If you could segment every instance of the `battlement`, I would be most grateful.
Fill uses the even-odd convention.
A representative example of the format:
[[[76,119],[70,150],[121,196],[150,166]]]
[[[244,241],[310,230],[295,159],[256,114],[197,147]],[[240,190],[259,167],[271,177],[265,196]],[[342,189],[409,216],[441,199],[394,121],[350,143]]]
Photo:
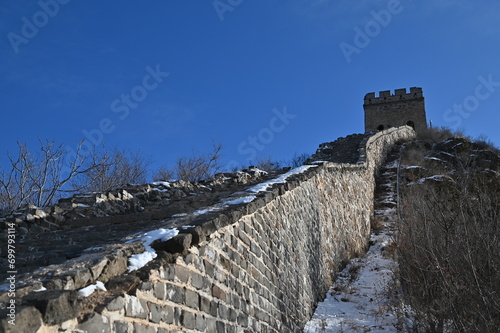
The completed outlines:
[[[400,89],[396,89],[392,95],[390,90],[380,91],[378,98],[375,92],[367,93],[364,98],[364,105],[377,104],[392,102],[421,99],[423,98],[423,92],[421,87],[411,87],[409,94],[406,88]]]

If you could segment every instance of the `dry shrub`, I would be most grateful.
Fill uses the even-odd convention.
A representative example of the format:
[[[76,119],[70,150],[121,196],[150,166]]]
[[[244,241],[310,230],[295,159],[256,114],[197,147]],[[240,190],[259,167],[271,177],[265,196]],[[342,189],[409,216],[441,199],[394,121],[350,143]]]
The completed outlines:
[[[417,139],[424,142],[429,143],[434,143],[442,141],[452,137],[461,137],[459,138],[466,137],[462,131],[454,131],[450,129],[443,127],[434,127],[432,128],[427,128],[418,132],[417,135]]]
[[[496,177],[492,178],[473,170],[463,170],[454,174],[454,181],[433,182],[429,181],[419,185],[404,186],[402,190],[402,218],[398,241],[398,254],[402,285],[404,289],[406,301],[416,314],[414,332],[497,332],[500,324],[500,251],[498,244],[500,237],[500,179]]]

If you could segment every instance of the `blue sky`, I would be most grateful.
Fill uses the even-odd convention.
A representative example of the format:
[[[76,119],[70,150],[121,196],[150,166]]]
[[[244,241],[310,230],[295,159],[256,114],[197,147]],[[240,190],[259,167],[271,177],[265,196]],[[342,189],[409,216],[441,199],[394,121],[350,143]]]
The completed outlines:
[[[113,2],[66,0],[19,1],[5,0],[0,3],[0,104],[2,127],[0,134],[0,159],[4,162],[7,152],[16,152],[16,140],[36,148],[38,138],[54,140],[75,148],[79,140],[105,142],[107,146],[141,150],[153,160],[152,169],[164,164],[170,167],[179,156],[210,150],[212,140],[223,145],[223,163],[248,165],[251,159],[269,156],[276,160],[287,160],[295,153],[313,153],[319,144],[353,133],[364,132],[362,99],[367,92],[423,86],[428,119],[435,125],[461,128],[471,136],[486,135],[499,146],[500,76],[500,2],[493,0],[385,1],[274,0],[162,1],[158,0]]]

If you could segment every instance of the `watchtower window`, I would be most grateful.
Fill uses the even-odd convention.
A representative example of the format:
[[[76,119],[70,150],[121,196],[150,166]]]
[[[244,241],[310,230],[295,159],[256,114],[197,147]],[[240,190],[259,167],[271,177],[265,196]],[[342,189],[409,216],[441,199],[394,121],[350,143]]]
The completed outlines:
[[[415,126],[414,122],[410,120],[411,121],[409,121],[405,124],[413,128],[414,130]]]
[[[383,125],[379,125],[377,128],[378,131],[380,131],[384,130],[384,126]]]

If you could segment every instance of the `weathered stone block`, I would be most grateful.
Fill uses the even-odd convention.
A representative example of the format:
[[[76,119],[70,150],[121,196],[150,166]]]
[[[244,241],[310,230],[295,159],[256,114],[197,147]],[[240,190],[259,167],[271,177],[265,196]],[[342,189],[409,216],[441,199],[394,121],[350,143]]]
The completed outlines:
[[[126,316],[129,317],[133,317],[138,318],[145,319],[148,317],[148,313],[149,309],[148,310],[146,301],[137,298],[137,297],[133,296],[125,295],[125,308]]]
[[[191,246],[192,238],[192,234],[179,234],[172,238],[167,241],[163,241],[159,240],[153,242],[151,245],[155,250],[160,251],[164,251],[173,254],[178,253],[182,253],[188,250]]]
[[[187,289],[185,295],[185,305],[193,309],[198,310],[200,306],[200,298],[197,292]]]
[[[208,314],[210,313],[210,307],[211,301],[205,297],[204,296],[200,296],[200,310]]]
[[[134,331],[134,330],[131,323],[126,322],[116,321],[113,324],[114,332],[127,333],[133,333]]]
[[[255,255],[255,256],[260,258],[262,254],[260,247],[255,242],[251,242],[251,250]]]
[[[229,318],[229,310],[227,306],[223,303],[221,302],[218,306],[218,318],[224,320],[228,320]]]
[[[206,323],[205,316],[198,314],[196,316],[196,323],[195,327],[198,331],[203,332],[206,330]]]
[[[213,284],[212,289],[212,296],[221,300],[224,302],[226,301],[226,292],[220,288],[220,287],[215,284]]]
[[[39,328],[42,326],[43,322],[41,313],[34,307],[17,307],[15,315],[15,321],[8,322],[13,319],[8,316],[4,311],[0,311],[1,318],[0,319],[0,332],[18,332],[22,333],[27,332],[38,332]],[[13,322],[15,325],[10,324]]]
[[[166,286],[166,299],[179,304],[183,304],[184,303],[185,295],[184,288],[182,288],[176,285],[168,283]]]
[[[216,324],[216,332],[219,333],[226,333],[226,326],[223,322],[219,321],[217,321]]]
[[[85,332],[92,332],[107,333],[111,332],[111,326],[108,318],[104,317],[99,314],[94,312],[89,315],[82,323],[78,325],[78,330]]]
[[[175,268],[174,273],[174,277],[176,281],[179,281],[183,283],[187,283],[189,279],[190,275],[190,271],[184,267],[182,266],[176,265]]]
[[[205,323],[206,321],[206,332],[216,332],[216,319],[214,318],[206,318]]]
[[[191,285],[197,289],[202,289],[203,287],[203,276],[195,272],[191,272]]]
[[[157,299],[161,300],[165,300],[166,294],[166,287],[165,283],[160,282],[156,282],[154,285],[154,295]]]
[[[157,333],[157,331],[155,327],[149,326],[142,324],[138,323],[134,323],[134,333]]]
[[[183,310],[181,313],[181,315],[180,322],[183,327],[189,329],[194,329],[196,326],[196,316],[194,313],[187,311]]]
[[[121,296],[119,296],[112,300],[106,307],[108,311],[118,311],[124,309],[125,301],[123,297]]]
[[[26,305],[32,305],[38,309],[42,315],[43,321],[50,325],[55,325],[76,317],[79,313],[81,307],[77,297],[76,291],[50,290],[31,294],[23,300]]]

